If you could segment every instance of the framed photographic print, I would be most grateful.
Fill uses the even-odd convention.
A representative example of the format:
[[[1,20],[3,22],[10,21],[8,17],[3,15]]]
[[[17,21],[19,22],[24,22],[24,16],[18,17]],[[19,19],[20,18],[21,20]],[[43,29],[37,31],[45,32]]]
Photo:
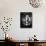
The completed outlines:
[[[32,28],[32,12],[20,12],[20,27],[23,28]]]

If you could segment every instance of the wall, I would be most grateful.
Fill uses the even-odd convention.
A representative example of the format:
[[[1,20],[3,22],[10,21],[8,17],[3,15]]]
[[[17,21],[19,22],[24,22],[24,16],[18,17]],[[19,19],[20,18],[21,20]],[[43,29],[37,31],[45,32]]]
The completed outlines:
[[[35,33],[37,35],[37,39],[41,40],[45,40],[44,39],[46,40],[45,35],[46,34],[45,31],[46,30],[45,26],[46,28],[45,23],[46,19],[45,21],[46,12],[45,14],[46,10],[45,5],[44,7],[36,8],[31,7],[28,0],[0,0],[0,19],[5,16],[8,17],[12,17],[13,19],[12,25],[10,31],[7,32],[9,33],[18,40],[26,40],[30,38],[28,37],[32,37]],[[32,17],[33,21],[32,19],[33,23],[32,22],[33,26],[33,27],[29,29],[30,28],[25,29],[21,29],[20,26],[20,12],[32,12],[33,14],[33,19]],[[0,31],[0,35],[2,35],[2,32],[4,35],[3,31]],[[4,37],[0,36],[0,39],[4,39]]]

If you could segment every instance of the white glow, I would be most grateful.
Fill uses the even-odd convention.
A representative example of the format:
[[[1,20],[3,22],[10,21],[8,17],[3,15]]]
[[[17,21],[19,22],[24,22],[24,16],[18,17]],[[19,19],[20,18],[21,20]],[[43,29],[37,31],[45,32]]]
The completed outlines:
[[[6,37],[8,37],[8,34],[6,34]]]

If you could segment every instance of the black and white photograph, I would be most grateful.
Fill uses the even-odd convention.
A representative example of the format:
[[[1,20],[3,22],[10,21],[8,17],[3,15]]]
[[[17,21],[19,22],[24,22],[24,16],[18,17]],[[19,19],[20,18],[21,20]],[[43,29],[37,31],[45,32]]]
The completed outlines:
[[[20,27],[23,28],[32,28],[32,12],[20,12]]]

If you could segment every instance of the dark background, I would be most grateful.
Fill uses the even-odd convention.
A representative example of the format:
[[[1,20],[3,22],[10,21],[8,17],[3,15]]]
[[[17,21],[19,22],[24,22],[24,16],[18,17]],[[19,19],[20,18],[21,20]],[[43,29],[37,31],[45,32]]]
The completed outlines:
[[[29,15],[29,17],[32,17],[32,12],[20,12],[20,27],[23,28],[32,28],[32,20],[30,24],[30,25],[27,26],[22,23],[25,23],[21,20],[27,15]]]

